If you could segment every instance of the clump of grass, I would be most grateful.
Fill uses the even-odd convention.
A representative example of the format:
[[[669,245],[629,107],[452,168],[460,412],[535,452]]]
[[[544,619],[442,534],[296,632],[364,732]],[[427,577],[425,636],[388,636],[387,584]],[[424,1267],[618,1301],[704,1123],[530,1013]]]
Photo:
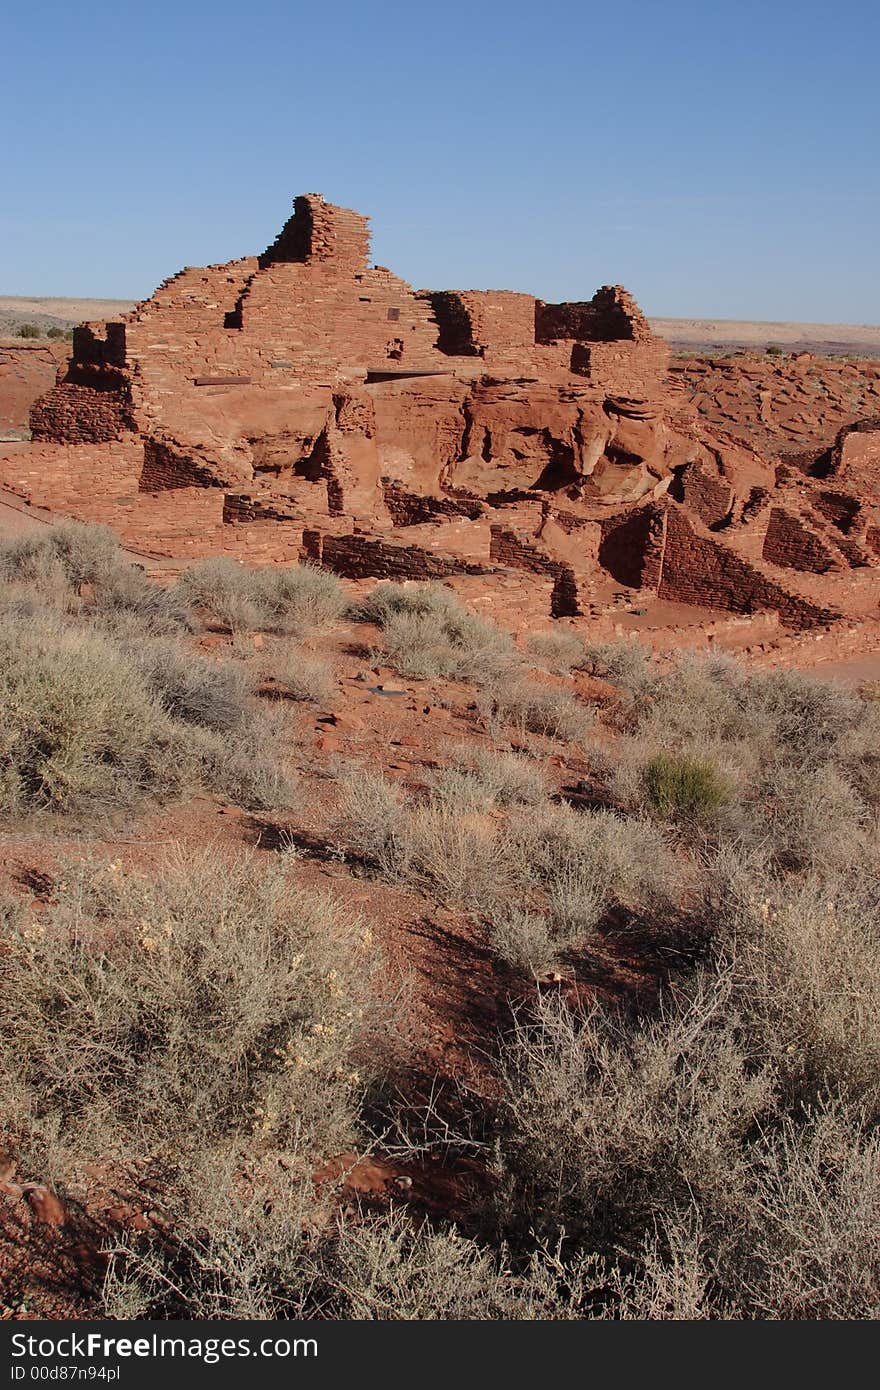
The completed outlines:
[[[584,643],[582,647],[583,658],[581,666],[587,673],[615,685],[630,693],[637,693],[650,678],[651,650],[638,640],[633,640],[605,643]]]
[[[659,753],[647,762],[643,774],[648,802],[652,809],[664,819],[689,823],[703,823],[711,820],[728,800],[727,789],[713,763],[679,754]]]
[[[491,728],[499,730],[505,726],[513,726],[522,738],[527,732],[567,743],[580,743],[588,737],[595,724],[595,712],[568,691],[520,677],[504,683],[496,682],[485,692],[480,703],[480,709]]]
[[[332,667],[326,662],[299,649],[286,650],[265,665],[264,674],[277,680],[288,697],[301,702],[326,703],[331,699],[334,688]]]
[[[450,809],[456,809],[464,813],[500,807],[505,808],[517,805],[536,805],[546,799],[548,789],[545,778],[534,762],[516,754],[499,752],[487,748],[462,746],[449,752],[448,765],[435,771],[429,780],[432,798]]]
[[[49,913],[11,923],[0,965],[0,1105],[5,1133],[13,1133],[34,1169],[68,1180],[96,1158],[124,1168],[140,1162],[171,1184],[202,1170],[206,1155],[260,1165],[267,1154],[308,1176],[310,1160],[350,1143],[366,1071],[375,952],[359,919],[326,896],[296,889],[283,855],[258,866],[251,857],[219,862],[214,854],[178,851],[150,875],[124,871],[118,863],[86,863],[68,868]]]
[[[512,638],[493,625],[467,612],[449,590],[435,584],[401,585],[388,583],[377,586],[358,611],[362,620],[376,622],[383,630],[388,661],[402,674],[418,679],[447,678],[483,684],[510,670],[516,659]]]
[[[341,581],[332,573],[312,565],[303,564],[294,566],[271,568],[260,572],[261,602],[270,615],[275,629],[284,632],[303,633],[331,627],[340,620],[347,608],[347,600]]]
[[[339,580],[330,573],[308,565],[255,570],[225,556],[199,562],[181,575],[177,586],[183,599],[234,631],[262,630],[303,634],[316,628],[330,626],[342,616],[346,606],[344,591]]]
[[[534,655],[542,667],[553,674],[567,675],[584,664],[587,659],[585,643],[577,634],[565,631],[534,634],[528,640],[528,651]]]

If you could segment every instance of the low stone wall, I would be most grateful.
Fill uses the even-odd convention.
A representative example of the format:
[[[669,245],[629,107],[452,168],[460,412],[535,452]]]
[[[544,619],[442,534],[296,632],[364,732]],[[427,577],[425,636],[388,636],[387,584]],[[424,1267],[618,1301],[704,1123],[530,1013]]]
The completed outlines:
[[[305,558],[326,568],[343,577],[355,579],[372,577],[392,579],[431,580],[459,574],[489,574],[489,567],[464,562],[451,557],[435,554],[420,547],[401,545],[355,534],[339,536],[326,535],[316,530],[306,529],[303,533],[303,550]]]

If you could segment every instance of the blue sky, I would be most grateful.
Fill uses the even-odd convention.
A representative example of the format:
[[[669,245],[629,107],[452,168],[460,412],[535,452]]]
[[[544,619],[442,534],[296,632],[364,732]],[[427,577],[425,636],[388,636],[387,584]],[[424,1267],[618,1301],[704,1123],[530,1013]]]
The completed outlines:
[[[875,0],[734,0],[643,0],[405,3],[156,0],[139,7],[124,0],[7,6],[2,20],[4,137],[0,151],[0,293],[141,297],[184,264],[205,264],[259,251],[274,238],[298,192],[315,191],[372,216],[375,258],[420,287],[514,288],[552,299],[587,298],[601,282],[623,282],[650,314],[880,323],[880,95],[877,78],[880,7]]]

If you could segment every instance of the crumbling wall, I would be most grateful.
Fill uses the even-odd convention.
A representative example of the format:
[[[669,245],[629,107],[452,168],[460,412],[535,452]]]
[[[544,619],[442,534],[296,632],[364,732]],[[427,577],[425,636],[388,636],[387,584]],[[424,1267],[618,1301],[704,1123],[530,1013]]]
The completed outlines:
[[[602,286],[589,302],[546,303],[539,300],[535,301],[535,338],[538,343],[547,343],[561,339],[593,343],[619,341],[646,341],[653,338],[650,326],[635,301],[622,286]]]
[[[117,439],[132,426],[129,402],[122,391],[100,389],[68,382],[53,388],[34,403],[30,412],[30,429],[34,440],[67,444],[102,443]]]
[[[406,527],[426,524],[440,517],[460,516],[476,521],[485,511],[483,503],[473,500],[415,494],[393,479],[382,478],[382,486],[385,505],[396,527]]]
[[[802,520],[787,510],[780,507],[774,507],[771,511],[763,547],[762,556],[764,560],[784,567],[821,574],[840,566],[840,562],[834,554]]]
[[[571,354],[570,368],[573,373],[585,377],[592,385],[611,396],[650,398],[658,393],[667,369],[670,353],[668,346],[660,341],[630,343],[574,343]]]
[[[388,579],[431,580],[458,574],[489,574],[489,569],[485,566],[463,562],[452,557],[435,554],[420,547],[401,545],[355,534],[337,536],[324,534],[310,528],[303,531],[303,550],[306,558],[331,570],[341,576],[354,579],[375,577]]]
[[[666,512],[664,507],[644,506],[635,510],[604,519],[601,524],[601,538],[598,554],[599,563],[615,580],[630,587],[657,591],[660,583],[665,542]]]
[[[525,570],[531,573],[554,576],[554,586],[551,598],[551,617],[579,616],[582,611],[579,601],[578,584],[573,570],[570,566],[548,556],[536,546],[518,535],[511,528],[498,524],[492,524],[490,530],[490,560],[505,567]]]
[[[835,611],[810,602],[785,590],[731,550],[706,535],[701,535],[677,506],[668,510],[666,521],[666,538],[661,579],[658,592],[660,598],[706,608],[719,608],[747,614],[768,610],[778,612],[784,626],[800,629],[830,623],[839,616]]]

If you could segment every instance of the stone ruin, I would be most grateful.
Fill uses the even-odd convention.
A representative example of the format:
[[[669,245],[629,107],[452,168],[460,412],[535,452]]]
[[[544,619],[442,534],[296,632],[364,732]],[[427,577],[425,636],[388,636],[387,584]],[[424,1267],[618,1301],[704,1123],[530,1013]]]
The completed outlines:
[[[348,577],[443,578],[468,589],[468,576],[478,576],[480,594],[523,616],[598,616],[623,596],[745,615],[766,614],[795,632],[820,627],[877,607],[873,572],[880,560],[880,427],[844,430],[820,467],[788,466],[720,430],[710,434],[635,301],[620,286],[604,286],[586,302],[552,304],[510,291],[419,290],[371,262],[368,219],[312,194],[296,198],[293,215],[264,254],[206,268],[185,268],[119,321],[80,325],[56,384],[31,409],[32,444],[0,455],[0,485],[35,505],[111,526],[130,548],[183,562],[218,553],[264,564],[306,558]]]

